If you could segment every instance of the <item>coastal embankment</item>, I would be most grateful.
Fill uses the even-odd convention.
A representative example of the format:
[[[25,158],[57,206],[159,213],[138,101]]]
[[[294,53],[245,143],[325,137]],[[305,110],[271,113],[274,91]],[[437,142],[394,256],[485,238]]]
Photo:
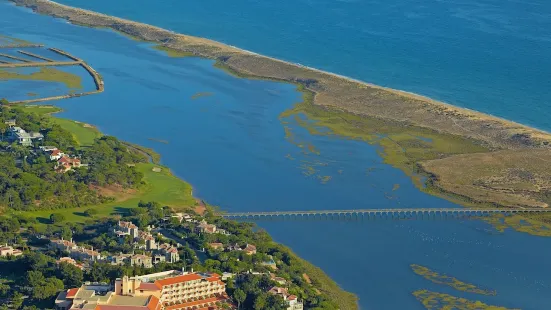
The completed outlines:
[[[412,176],[422,174],[429,176],[429,181],[426,189],[418,182],[419,187],[428,192],[467,205],[484,205],[517,207],[530,206],[547,207],[550,202],[551,182],[546,178],[547,170],[540,166],[551,160],[551,135],[547,132],[489,115],[440,102],[415,94],[386,88],[296,64],[264,56],[207,39],[180,34],[153,26],[59,4],[48,0],[11,0],[18,5],[28,7],[39,13],[61,18],[78,25],[112,29],[137,39],[159,44],[163,49],[177,51],[184,55],[193,55],[216,60],[216,66],[240,77],[274,80],[293,83],[304,93],[304,102],[292,112],[301,113],[320,124],[331,129],[330,133],[379,144],[384,149],[381,153],[385,161]],[[481,158],[480,153],[484,153],[484,169],[468,169],[474,171],[460,180],[447,177],[446,165],[456,156],[461,155],[461,167],[454,167],[458,171],[468,167]],[[537,186],[526,187],[534,177],[543,182]],[[521,162],[516,161],[519,152],[525,160]],[[424,140],[416,137],[430,138]]]
[[[96,89],[93,91],[78,93],[74,93],[63,95],[32,99],[16,101],[10,102],[13,104],[25,104],[42,102],[65,99],[90,95],[100,93],[104,91],[104,83],[101,75],[85,62],[85,61],[59,49],[53,48],[48,49],[72,60],[73,61],[55,61],[35,54],[23,51],[17,51],[22,54],[40,59],[45,61],[36,62],[8,55],[4,56],[16,60],[24,61],[19,63],[6,63],[0,64],[0,68],[36,67],[46,67],[69,66],[78,65],[88,72],[93,79]]]

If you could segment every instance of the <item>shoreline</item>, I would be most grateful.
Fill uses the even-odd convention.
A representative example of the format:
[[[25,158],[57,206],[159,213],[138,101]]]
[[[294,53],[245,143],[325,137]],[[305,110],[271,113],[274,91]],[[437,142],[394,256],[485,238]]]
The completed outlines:
[[[164,47],[206,58],[213,59],[223,66],[238,73],[255,78],[281,81],[300,85],[314,93],[314,104],[337,109],[359,115],[403,123],[406,126],[415,126],[469,138],[487,145],[493,149],[525,149],[551,146],[551,133],[481,112],[456,106],[409,92],[376,85],[341,75],[266,56],[250,51],[208,39],[179,34],[159,27],[111,16],[104,14],[60,4],[49,0],[9,0],[17,5],[29,8],[38,13],[64,19],[76,25],[111,29],[144,41],[156,43]]]
[[[346,290],[322,269],[297,254],[288,246],[272,239],[271,241],[278,247],[284,249],[290,253],[292,257],[298,261],[301,267],[310,278],[314,279],[316,284],[311,286],[320,290],[326,295],[330,297],[332,301],[343,307],[339,309],[359,309],[358,296],[350,291]],[[157,167],[165,170],[159,174],[166,175],[171,178],[170,184],[175,185],[182,184],[189,189],[189,194],[195,202],[204,200],[194,195],[193,185],[182,177],[174,173],[171,168],[159,162],[161,155],[154,150],[141,145],[121,140],[118,140],[124,145],[135,150],[145,156],[151,161],[142,165],[148,168],[153,167]],[[112,209],[108,206],[122,206],[127,207],[128,204],[137,203],[138,198],[141,202],[145,192],[140,193],[140,191],[151,191],[151,188],[146,187],[140,189],[135,197],[130,196],[124,199],[97,205],[90,205],[74,208],[48,209],[38,211],[8,211],[17,214],[28,214],[31,216],[44,217],[51,212],[70,213],[76,216],[74,210],[84,211],[90,208],[105,208]],[[57,113],[63,112],[63,109],[54,105],[27,105],[32,108],[48,110],[41,114],[56,119],[69,120],[77,123],[77,121],[56,116]],[[97,132],[101,135],[104,134],[94,125],[86,124],[85,129]],[[217,210],[218,206],[207,205],[209,211]],[[167,202],[166,205],[171,207],[182,208],[182,205],[173,205]],[[13,107],[24,109],[26,106],[16,105]],[[114,213],[105,214],[99,213],[109,218]],[[183,207],[193,209],[195,206],[190,205]],[[144,175],[143,180],[147,180],[148,176]],[[34,111],[28,111],[28,113],[38,113]],[[226,219],[230,221],[237,221],[233,219]],[[162,188],[166,191],[166,186]],[[153,175],[160,172],[154,172]],[[64,128],[71,132],[68,128]]]

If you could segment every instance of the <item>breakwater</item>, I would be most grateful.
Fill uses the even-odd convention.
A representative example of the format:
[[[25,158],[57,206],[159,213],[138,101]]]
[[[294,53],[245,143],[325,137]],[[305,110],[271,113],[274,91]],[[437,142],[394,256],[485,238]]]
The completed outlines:
[[[43,56],[38,55],[33,53],[21,50],[18,50],[19,53],[29,56],[39,59],[44,60],[50,62],[54,62],[54,60],[47,58]]]
[[[5,45],[0,45],[0,48],[5,48],[9,49],[16,48],[28,48],[37,47],[41,47],[45,46],[42,44],[7,44]]]
[[[0,52],[0,56],[11,59],[27,63],[31,63],[33,61],[31,60],[22,58],[7,54],[1,53]]]
[[[85,96],[100,93],[104,91],[104,82],[100,74],[85,62],[85,61],[59,49],[53,48],[49,48],[49,50],[66,57],[73,61],[54,61],[50,59],[30,53],[19,51],[21,53],[47,61],[43,62],[32,62],[28,61],[23,63],[6,63],[0,64],[0,68],[36,67],[44,67],[49,66],[53,67],[60,66],[72,66],[77,65],[82,67],[93,79],[96,89],[93,91],[55,96],[15,101],[10,102],[14,104],[25,104],[43,102],[55,100],[59,100]],[[17,58],[9,55],[5,55],[7,57]]]

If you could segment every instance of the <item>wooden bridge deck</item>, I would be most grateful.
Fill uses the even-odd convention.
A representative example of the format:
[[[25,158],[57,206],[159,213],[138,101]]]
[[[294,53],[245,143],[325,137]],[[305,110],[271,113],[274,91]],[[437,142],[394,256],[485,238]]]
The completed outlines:
[[[395,209],[363,209],[341,210],[321,210],[299,211],[284,211],[262,212],[249,212],[221,213],[220,215],[226,218],[252,218],[296,216],[333,216],[352,215],[361,216],[365,215],[396,216],[437,215],[478,215],[501,214],[532,213],[542,213],[551,212],[551,209],[537,208],[493,208],[495,209],[483,208],[474,209],[468,208],[397,208]]]

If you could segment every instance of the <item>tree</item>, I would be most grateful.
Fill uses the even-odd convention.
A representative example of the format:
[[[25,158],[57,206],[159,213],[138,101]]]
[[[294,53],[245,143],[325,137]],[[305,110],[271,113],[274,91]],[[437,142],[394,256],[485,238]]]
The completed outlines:
[[[24,296],[19,292],[16,291],[11,299],[11,304],[13,309],[19,309],[22,305],[24,300]]]
[[[83,213],[88,217],[91,217],[97,214],[99,212],[95,209],[92,208],[88,209]]]
[[[256,310],[261,310],[265,308],[266,306],[266,296],[263,294],[261,294],[257,296],[254,302],[253,308]]]
[[[42,285],[45,280],[45,278],[42,273],[43,272],[39,271],[31,270],[32,271],[28,271],[26,275],[26,281],[28,285],[34,288]]]
[[[58,293],[58,291],[63,290],[64,286],[62,281],[54,277],[50,277],[43,281],[41,286],[33,287],[32,293],[32,297],[34,298],[43,300],[51,297]]]
[[[50,219],[52,223],[59,223],[65,221],[65,216],[62,214],[58,213],[54,213],[50,215]]]
[[[57,272],[58,278],[62,279],[65,284],[65,287],[77,287],[81,285],[83,281],[83,274],[82,270],[75,266],[64,262],[59,265]]]
[[[5,98],[1,98],[3,99],[0,99],[0,104],[3,105],[9,105],[9,101]]]
[[[71,239],[73,234],[71,228],[66,226],[63,226],[60,231],[62,238],[66,240],[70,240]]]
[[[238,288],[238,289],[235,290],[234,294],[233,294],[235,299],[238,303],[238,309],[240,309],[240,305],[245,301],[246,297],[246,293],[242,290]],[[231,282],[231,279],[230,280]]]

